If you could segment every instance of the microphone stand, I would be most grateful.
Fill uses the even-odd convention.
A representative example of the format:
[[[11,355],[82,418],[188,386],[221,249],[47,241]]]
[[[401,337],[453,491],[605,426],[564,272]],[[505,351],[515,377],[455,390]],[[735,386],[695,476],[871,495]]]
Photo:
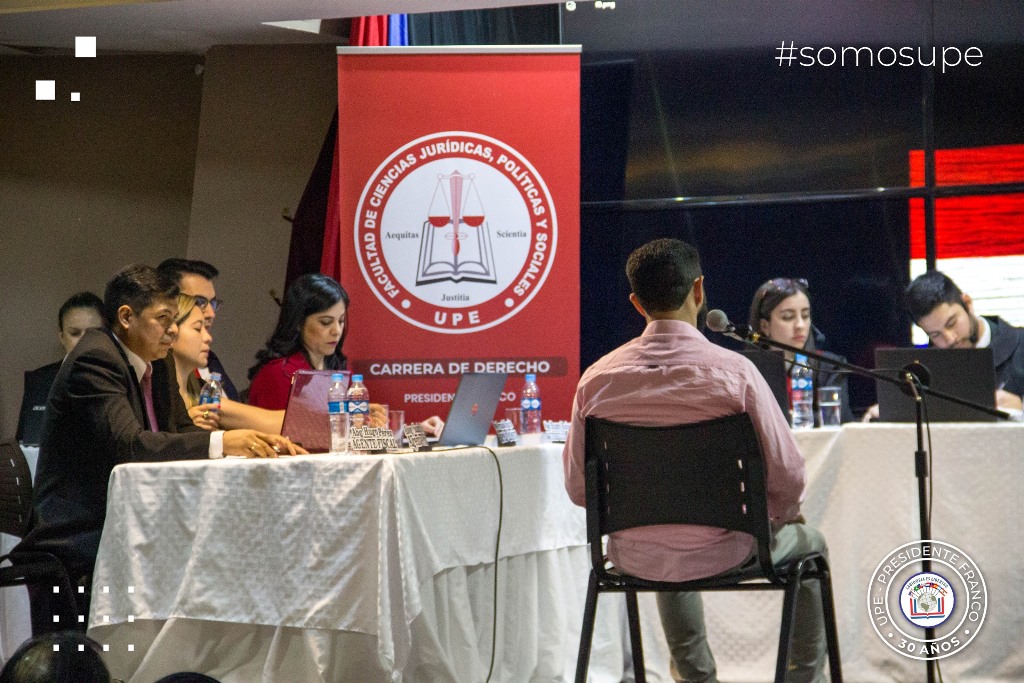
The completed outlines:
[[[713,330],[761,350],[778,349],[800,355],[841,368],[853,374],[886,382],[899,386],[903,392],[915,399],[917,448],[915,452],[915,474],[918,484],[918,501],[921,536],[922,558],[926,558],[924,548],[931,539],[930,514],[928,495],[929,463],[924,444],[923,423],[923,396],[927,395],[958,404],[979,412],[1005,420],[1010,420],[1009,414],[999,410],[990,408],[941,392],[933,390],[923,383],[912,365],[901,369],[898,377],[891,377],[878,370],[872,370],[827,356],[817,351],[792,346],[752,331],[745,326],[736,327],[729,322],[724,330]],[[926,661],[928,683],[936,683],[936,660],[929,657]],[[934,640],[935,627],[924,627],[926,641]],[[931,559],[922,559],[922,571],[931,572]]]

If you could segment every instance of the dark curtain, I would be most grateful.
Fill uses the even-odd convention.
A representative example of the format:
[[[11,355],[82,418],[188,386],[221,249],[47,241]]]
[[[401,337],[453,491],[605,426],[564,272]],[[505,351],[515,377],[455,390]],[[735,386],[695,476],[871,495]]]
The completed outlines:
[[[293,218],[285,288],[295,279],[304,274],[320,271],[330,188],[330,183],[337,133],[337,113],[336,111],[327,132],[319,155],[303,193]]]

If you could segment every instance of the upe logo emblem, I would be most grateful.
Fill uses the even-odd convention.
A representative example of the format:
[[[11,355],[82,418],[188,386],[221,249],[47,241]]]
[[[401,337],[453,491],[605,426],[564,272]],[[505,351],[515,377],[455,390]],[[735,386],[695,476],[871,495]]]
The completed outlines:
[[[987,589],[980,570],[971,557],[957,547],[941,541],[930,540],[907,543],[890,552],[879,564],[869,580],[867,606],[874,630],[889,647],[900,654],[917,660],[940,659],[955,654],[973,640],[983,624],[987,608]],[[923,565],[927,561],[931,566],[926,570]],[[931,633],[921,629],[932,629]]]
[[[913,624],[923,627],[935,627],[946,621],[953,611],[955,604],[955,592],[947,580],[937,573],[926,572],[915,574],[906,582],[901,592],[901,609],[905,617]]]
[[[391,154],[367,181],[357,207],[354,234],[357,259],[364,278],[380,301],[399,317],[422,329],[453,334],[473,332],[490,328],[516,315],[541,289],[551,269],[557,246],[557,219],[549,191],[535,168],[518,152],[497,139],[469,132],[442,132],[414,140]]]

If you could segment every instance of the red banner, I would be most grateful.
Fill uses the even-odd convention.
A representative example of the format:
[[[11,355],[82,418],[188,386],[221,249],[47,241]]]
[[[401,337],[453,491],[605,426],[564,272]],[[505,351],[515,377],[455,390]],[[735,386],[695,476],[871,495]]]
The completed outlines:
[[[568,419],[579,370],[579,53],[566,48],[339,48],[339,191],[342,282],[351,297],[346,353],[355,372],[362,372],[373,401],[404,409],[412,420],[445,413],[462,372],[508,372],[510,376],[498,412],[517,404],[524,373],[537,373],[545,419]]]

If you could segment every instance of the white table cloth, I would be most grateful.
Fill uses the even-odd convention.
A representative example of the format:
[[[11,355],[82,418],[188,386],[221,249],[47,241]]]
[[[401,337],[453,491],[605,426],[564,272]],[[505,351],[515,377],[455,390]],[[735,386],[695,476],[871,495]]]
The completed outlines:
[[[0,588],[0,662],[6,661],[22,642],[31,636],[31,623],[28,594],[23,586]],[[22,449],[34,478],[39,449],[33,446],[23,446]],[[15,537],[0,533],[0,556],[10,552],[19,540]]]
[[[136,464],[116,468],[110,481],[108,515],[95,572],[90,635],[110,646],[109,661],[115,676],[146,682],[177,669],[196,668],[227,681],[483,681],[490,659],[495,540],[498,524],[499,484],[495,462],[485,449],[395,456],[308,456],[268,461],[245,460]],[[504,491],[498,598],[498,646],[493,681],[564,680],[573,675],[589,558],[585,545],[585,514],[568,500],[563,483],[560,445],[499,449]],[[598,640],[608,656],[595,655],[595,672],[610,668],[619,681],[625,659],[616,605],[609,600]],[[664,680],[668,655],[651,639],[653,681]]]
[[[925,679],[924,663],[895,654],[874,633],[867,613],[867,587],[873,571],[892,549],[920,538],[914,458],[916,439],[914,425],[850,424],[840,431],[818,430],[796,434],[806,460],[809,482],[803,510],[807,520],[822,530],[829,544],[845,681],[869,683],[920,681]],[[983,573],[989,596],[988,614],[980,633],[962,652],[939,661],[945,681],[1024,681],[1024,655],[1019,646],[1024,626],[1024,535],[1018,513],[1019,488],[1024,480],[1024,424],[941,424],[932,426],[934,506],[932,520],[932,538],[953,544],[970,554]],[[710,644],[718,662],[720,678],[729,681],[768,681],[774,665],[781,601],[777,595],[717,594],[704,597]]]
[[[441,462],[437,474],[421,474],[437,456],[370,458],[303,458],[275,463],[188,463],[120,468],[112,481],[111,514],[126,525],[104,535],[95,585],[92,635],[111,644],[110,658],[147,682],[168,671],[159,666],[190,665],[228,680],[484,680],[490,645],[491,556],[496,519],[496,476],[486,451],[471,451]],[[829,539],[846,681],[871,683],[923,680],[923,663],[896,655],[876,637],[867,617],[866,590],[872,570],[889,551],[918,537],[913,425],[853,425],[834,431],[801,432],[796,436],[807,461],[809,484],[803,512]],[[932,426],[934,504],[932,537],[965,549],[983,570],[991,602],[982,632],[965,650],[940,662],[947,681],[1024,681],[1024,656],[1017,645],[1024,626],[1024,575],[1018,559],[1024,537],[1016,515],[1017,490],[1024,474],[1024,424],[950,424]],[[588,562],[583,539],[583,514],[564,499],[558,448],[501,452],[506,491],[506,533],[500,566],[499,641],[494,680],[564,681],[572,673]],[[723,681],[768,681],[773,670],[780,602],[774,595],[717,594],[705,596],[709,635]],[[618,596],[602,597],[592,681],[627,667]],[[358,514],[348,507],[314,504],[315,492],[336,493],[339,480],[360,492],[372,482],[381,488],[377,510]],[[378,571],[378,548],[391,548],[383,557],[391,567],[375,585],[372,570],[352,576],[341,606],[327,603],[336,593],[323,573],[354,566],[353,547]],[[664,653],[651,600],[643,601],[645,649],[656,680],[664,680]],[[243,483],[255,492],[281,488],[291,497],[290,505],[241,495]],[[285,558],[284,543],[340,553],[338,558],[311,553]],[[310,625],[328,617],[342,619],[343,631]],[[530,553],[527,533],[549,535]],[[288,607],[287,589],[311,599]],[[263,550],[252,559],[237,561],[251,547]],[[467,474],[453,463],[467,456]],[[451,532],[430,538],[438,524]],[[337,528],[327,539],[313,536]],[[117,625],[101,626],[104,615]],[[371,530],[354,528],[369,520]]]

